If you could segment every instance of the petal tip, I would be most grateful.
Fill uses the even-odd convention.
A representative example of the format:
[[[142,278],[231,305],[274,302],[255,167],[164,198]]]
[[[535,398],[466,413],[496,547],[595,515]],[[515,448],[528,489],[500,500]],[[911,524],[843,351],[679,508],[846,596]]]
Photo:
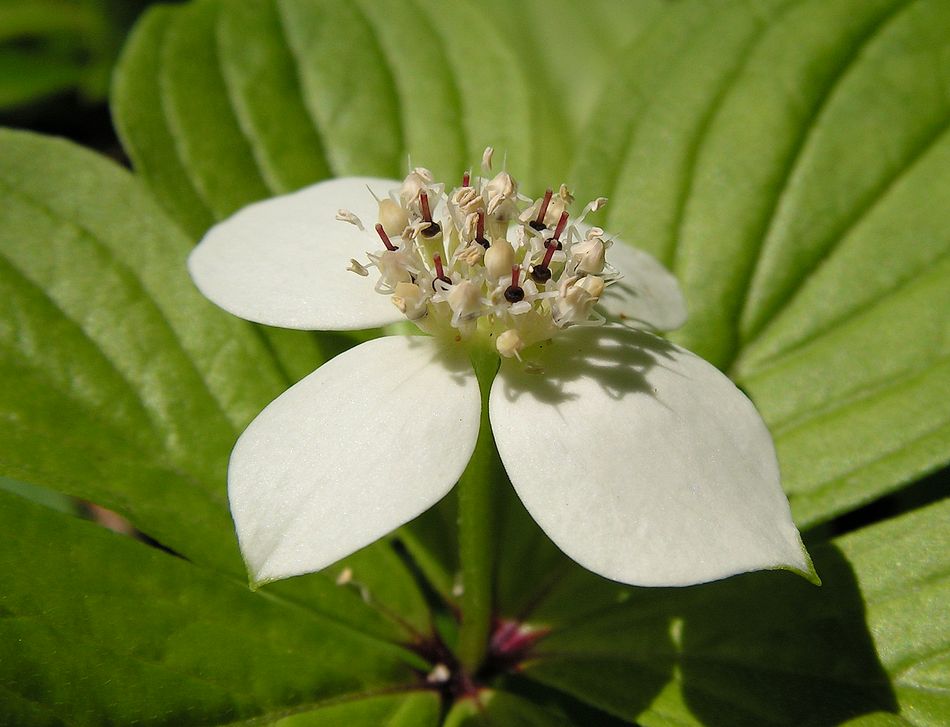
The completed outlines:
[[[803,562],[803,567],[796,565],[790,565],[784,568],[785,569],[800,576],[813,585],[821,587],[822,581],[815,568],[811,557],[803,542],[799,539],[800,555]]]

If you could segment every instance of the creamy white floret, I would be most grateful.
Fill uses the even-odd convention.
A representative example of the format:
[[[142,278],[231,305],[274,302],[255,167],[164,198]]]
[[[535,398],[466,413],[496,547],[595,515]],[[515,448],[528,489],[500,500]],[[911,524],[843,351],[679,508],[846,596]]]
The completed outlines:
[[[518,194],[518,183],[506,170],[487,178],[464,175],[462,185],[449,191],[426,168],[412,168],[400,187],[378,202],[376,233],[385,249],[367,254],[368,263],[351,262],[351,269],[361,275],[374,266],[378,275],[375,291],[390,296],[397,309],[427,333],[464,339],[478,335],[494,338],[496,350],[504,357],[519,357],[522,351],[572,325],[596,325],[605,321],[594,309],[607,287],[621,277],[605,260],[609,244],[597,227],[582,234],[570,220],[569,208],[574,198],[564,184],[555,195],[551,189],[535,201]],[[341,209],[337,218],[364,228],[356,216]],[[606,204],[605,198],[598,198],[584,208],[583,215]],[[490,171],[490,153],[482,169]]]

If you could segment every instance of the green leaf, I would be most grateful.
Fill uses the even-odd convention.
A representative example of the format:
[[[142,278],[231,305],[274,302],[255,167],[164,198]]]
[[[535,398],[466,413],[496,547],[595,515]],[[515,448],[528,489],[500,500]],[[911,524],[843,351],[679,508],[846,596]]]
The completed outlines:
[[[364,697],[354,701],[334,704],[278,719],[272,723],[275,727],[336,727],[341,724],[350,727],[435,727],[439,724],[440,708],[439,697],[435,692],[415,690],[400,694]]]
[[[111,107],[117,131],[138,175],[148,184],[162,204],[196,241],[215,221],[210,209],[199,195],[179,158],[175,140],[168,126],[158,71],[161,66],[162,42],[176,10],[168,5],[149,8],[133,30],[114,73],[111,95]]]
[[[595,114],[593,103],[601,77],[611,73],[613,57],[665,9],[658,0],[640,0],[618,6],[602,1],[585,5],[533,2],[514,8],[505,3],[361,2],[352,3],[300,0],[250,0],[244,4],[202,0],[177,8],[153,7],[135,29],[116,71],[112,97],[117,128],[136,168],[169,211],[194,236],[250,200],[293,189],[331,175],[356,174],[401,175],[409,157],[451,180],[477,163],[485,146],[492,145],[526,173],[519,175],[527,189],[538,190],[565,175],[582,122]],[[562,54],[550,34],[566,17],[584,30],[574,37],[575,53]],[[552,99],[550,104],[536,103],[538,96]]]
[[[646,725],[681,724],[833,724],[874,712],[897,713],[913,725],[941,725],[950,711],[950,619],[950,499],[810,549],[825,585],[817,589],[784,573],[749,574],[711,585],[679,589],[632,589],[610,584],[576,568],[560,579],[531,617],[531,622],[553,630],[536,648],[536,657],[524,666],[524,673],[614,714]]]
[[[555,708],[546,708],[533,702],[504,691],[492,690],[482,690],[476,698],[469,698],[458,701],[446,717],[443,727],[482,727],[496,725],[503,725],[513,727],[570,727],[573,723],[561,712]]]
[[[705,4],[680,3],[676,23],[659,21],[629,55],[604,97],[622,111],[593,121],[574,170],[588,195],[599,189],[612,198],[606,226],[666,261],[679,276],[687,295],[691,320],[673,338],[725,368],[753,398],[774,434],[794,517],[801,527],[821,523],[940,467],[950,459],[950,411],[944,405],[950,384],[947,363],[950,227],[950,104],[945,49],[950,33],[950,7],[939,0],[831,0],[729,4],[711,16]]]
[[[189,242],[128,173],[100,157],[67,143],[23,133],[0,131],[0,185],[5,199],[0,228],[0,407],[1,475],[54,489],[114,509],[155,540],[197,563],[245,577],[227,507],[225,482],[227,458],[240,430],[288,384],[281,367],[253,327],[217,309],[196,292],[184,268]],[[427,610],[413,579],[385,541],[358,553],[349,564],[361,589],[337,587],[330,572],[269,588],[378,635],[402,639],[429,628]]]
[[[5,583],[0,600],[0,676],[0,720],[8,724],[93,725],[165,722],[184,725],[231,724],[254,717],[271,722],[299,712],[287,724],[331,724],[334,713],[354,715],[353,724],[386,724],[369,721],[373,715],[410,714],[420,717],[437,713],[435,696],[372,698],[382,691],[414,688],[426,664],[410,653],[356,633],[283,599],[251,591],[225,577],[208,573],[180,559],[97,527],[0,491],[0,529],[15,534],[0,554]],[[346,709],[326,710],[329,716],[321,722],[322,701],[354,700]]]

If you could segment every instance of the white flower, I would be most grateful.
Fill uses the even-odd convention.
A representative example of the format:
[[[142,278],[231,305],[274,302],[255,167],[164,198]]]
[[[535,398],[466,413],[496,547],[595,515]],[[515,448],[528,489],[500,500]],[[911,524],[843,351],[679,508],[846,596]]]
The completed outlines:
[[[475,448],[482,402],[469,356],[472,350],[504,357],[488,398],[490,421],[499,455],[523,504],[553,541],[580,565],[614,580],[637,585],[686,585],[756,569],[783,568],[813,574],[783,493],[771,437],[750,401],[714,367],[687,351],[630,325],[669,331],[684,322],[685,308],[675,279],[649,255],[567,221],[568,191],[554,198],[559,215],[553,220],[543,202],[521,197],[511,176],[472,180],[467,189],[446,191],[424,169],[415,169],[404,182],[372,178],[341,178],[249,206],[213,228],[191,255],[188,268],[204,295],[237,316],[269,325],[314,330],[366,329],[409,319],[430,336],[388,336],[368,341],[331,360],[271,403],[243,433],[232,453],[227,487],[240,544],[253,579],[259,583],[319,570],[395,529],[439,501],[458,480]],[[628,324],[598,326],[605,314]]]

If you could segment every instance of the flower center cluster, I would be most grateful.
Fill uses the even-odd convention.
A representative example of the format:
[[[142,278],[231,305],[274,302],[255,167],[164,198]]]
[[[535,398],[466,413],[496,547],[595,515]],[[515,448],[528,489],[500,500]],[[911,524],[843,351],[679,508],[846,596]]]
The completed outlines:
[[[389,197],[380,200],[375,234],[383,248],[368,254],[367,264],[352,260],[350,270],[366,277],[371,267],[377,270],[376,292],[390,296],[399,310],[422,330],[433,335],[465,340],[477,335],[491,336],[500,355],[520,358],[522,349],[550,338],[571,325],[600,325],[605,319],[593,309],[606,287],[621,277],[605,259],[611,243],[596,226],[583,233],[577,228],[587,214],[606,205],[606,198],[595,199],[572,221],[568,209],[574,199],[565,185],[534,200],[519,194],[517,181],[504,171],[491,177],[491,148],[483,156],[484,178],[465,172],[461,185],[449,191],[425,168],[415,168]],[[351,213],[342,209],[337,218],[362,227],[362,222]]]

